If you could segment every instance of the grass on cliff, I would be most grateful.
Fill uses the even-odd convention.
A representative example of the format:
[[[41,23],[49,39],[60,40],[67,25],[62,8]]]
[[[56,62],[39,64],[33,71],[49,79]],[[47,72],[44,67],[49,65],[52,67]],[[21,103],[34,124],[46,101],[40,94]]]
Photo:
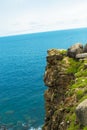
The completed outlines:
[[[79,68],[81,65],[82,64],[80,60],[78,63],[78,61],[72,58],[69,58],[69,67],[67,71],[67,73],[75,74],[76,73],[79,71]]]
[[[71,82],[70,86],[69,87],[69,91],[66,93],[67,95],[72,97],[74,94],[76,98],[76,104],[75,102],[74,106],[70,106],[66,108],[69,109],[69,113],[67,114],[66,115],[66,121],[67,119],[70,123],[67,129],[68,130],[87,130],[87,126],[84,126],[80,127],[82,126],[78,123],[76,123],[77,119],[76,120],[75,110],[77,105],[85,99],[87,99],[87,59],[81,60],[77,60],[70,58],[69,59],[69,66],[67,72],[69,74],[73,74],[75,78],[74,82]]]

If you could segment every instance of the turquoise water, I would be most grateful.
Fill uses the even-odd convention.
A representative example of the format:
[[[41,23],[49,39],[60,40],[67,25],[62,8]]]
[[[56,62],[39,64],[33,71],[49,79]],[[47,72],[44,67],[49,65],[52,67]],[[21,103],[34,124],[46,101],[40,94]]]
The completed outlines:
[[[46,88],[44,85],[43,80],[43,76],[46,64],[46,61],[45,61],[47,53],[47,50],[51,48],[62,48],[66,49],[73,44],[77,42],[79,42],[85,44],[87,41],[87,30],[85,27],[84,29],[80,29],[66,30],[50,32],[33,34],[30,34],[15,36],[4,37],[0,38],[0,127],[4,126],[8,128],[8,130],[34,130],[37,128],[40,130],[40,127],[43,125],[44,121],[45,112],[44,109],[44,91]]]

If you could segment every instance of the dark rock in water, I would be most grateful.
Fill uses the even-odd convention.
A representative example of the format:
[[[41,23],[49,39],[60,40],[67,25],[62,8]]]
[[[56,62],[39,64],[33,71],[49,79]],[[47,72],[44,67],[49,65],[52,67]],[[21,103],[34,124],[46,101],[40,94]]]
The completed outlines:
[[[77,53],[76,58],[79,59],[87,58],[87,53],[80,53],[82,54],[78,54]]]
[[[83,45],[79,43],[76,44],[70,47],[67,51],[67,56],[72,57],[70,58],[75,58],[77,54],[79,54],[83,52]]]
[[[2,125],[0,129],[1,130],[7,130],[6,126],[4,125]]]
[[[83,53],[87,53],[87,45],[86,43],[83,49]]]
[[[78,105],[76,109],[76,114],[78,119],[80,123],[81,124],[85,126],[87,126],[87,99],[86,99]]]

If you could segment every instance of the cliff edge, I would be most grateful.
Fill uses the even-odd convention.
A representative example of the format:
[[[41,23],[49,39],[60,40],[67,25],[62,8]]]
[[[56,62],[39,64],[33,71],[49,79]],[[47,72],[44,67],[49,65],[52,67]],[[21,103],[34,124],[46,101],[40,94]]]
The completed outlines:
[[[82,44],[75,44],[67,50],[54,49],[48,50],[47,63],[46,70],[45,68],[44,81],[45,85],[48,86],[48,89],[46,90],[44,95],[45,99],[45,106],[46,112],[45,123],[42,129],[43,130],[87,130],[87,86],[87,43],[84,47]]]

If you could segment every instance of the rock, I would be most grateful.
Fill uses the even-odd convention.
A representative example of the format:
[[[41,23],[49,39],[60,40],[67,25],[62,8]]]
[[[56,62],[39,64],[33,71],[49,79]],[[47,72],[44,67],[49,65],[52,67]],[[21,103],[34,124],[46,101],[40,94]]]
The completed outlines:
[[[78,105],[76,109],[76,112],[77,118],[81,125],[82,125],[86,126],[87,124],[87,99],[86,99]]]
[[[57,55],[61,54],[60,53],[60,50],[56,49],[50,49],[47,51],[48,55],[48,56]]]
[[[68,88],[68,86],[74,78],[74,75],[70,73],[71,74],[67,73],[68,69],[68,68],[70,65],[69,58],[70,60],[70,58],[66,56],[65,49],[64,51],[51,49],[52,50],[48,50],[48,55],[46,59],[47,59],[47,65],[45,71],[44,77],[44,81],[45,85],[49,88],[45,91],[44,98],[45,96],[45,106],[46,114],[45,123],[42,129],[43,130],[66,130],[66,122],[64,117],[66,116],[63,114],[67,113],[64,111],[67,109],[63,108],[61,110],[61,106],[64,106],[65,100],[65,96],[67,95],[65,95]]]
[[[87,58],[87,53],[80,53],[82,54],[78,54],[77,53],[76,58],[79,59]]]
[[[67,51],[67,56],[72,57],[70,58],[75,58],[77,54],[79,54],[83,52],[83,45],[79,43],[76,44],[70,47]]]
[[[86,43],[83,49],[83,52],[86,53],[87,53],[87,45]]]
[[[51,64],[51,65],[55,65],[58,61],[58,60],[62,60],[63,58],[64,57],[60,54],[61,55],[57,55],[47,56],[47,62]]]

